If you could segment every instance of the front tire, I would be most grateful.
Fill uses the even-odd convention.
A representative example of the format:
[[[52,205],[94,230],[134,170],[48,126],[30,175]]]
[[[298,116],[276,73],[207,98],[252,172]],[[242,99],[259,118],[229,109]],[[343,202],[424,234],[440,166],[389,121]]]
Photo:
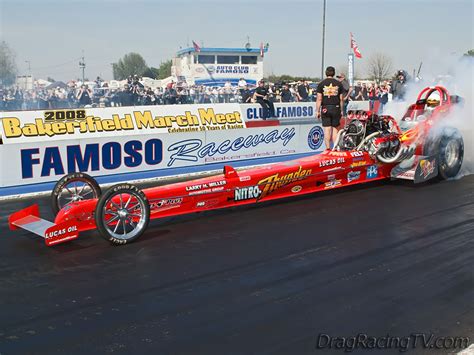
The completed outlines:
[[[118,184],[109,189],[99,200],[95,212],[95,220],[97,228],[103,238],[116,245],[123,245],[134,241],[140,237],[145,231],[148,225],[150,218],[150,208],[147,197],[140,189],[133,185],[129,184]]]
[[[57,182],[52,191],[51,198],[51,207],[54,214],[55,215],[63,208],[73,202],[91,199],[95,199],[101,197],[101,188],[94,178],[84,173],[75,172],[77,173],[71,173],[66,175]]]

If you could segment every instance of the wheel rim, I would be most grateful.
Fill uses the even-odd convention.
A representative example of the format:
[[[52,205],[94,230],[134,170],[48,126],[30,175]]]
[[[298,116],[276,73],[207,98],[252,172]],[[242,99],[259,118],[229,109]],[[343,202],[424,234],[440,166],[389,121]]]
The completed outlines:
[[[455,141],[451,140],[446,146],[445,153],[445,161],[448,168],[453,168],[457,163],[459,159],[459,148]]]
[[[141,231],[146,221],[145,208],[143,200],[137,195],[133,193],[123,193],[119,192],[111,196],[104,206],[102,216],[105,227],[110,236],[117,239],[126,240],[133,238]]]
[[[79,180],[73,180],[66,183],[57,198],[59,210],[70,204],[76,202],[94,198],[98,198],[97,193],[87,181]]]

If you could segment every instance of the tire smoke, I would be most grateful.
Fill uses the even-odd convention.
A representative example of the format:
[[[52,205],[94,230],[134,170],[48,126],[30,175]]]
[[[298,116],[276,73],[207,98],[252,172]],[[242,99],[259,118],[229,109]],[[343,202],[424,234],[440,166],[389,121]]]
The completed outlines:
[[[474,173],[474,118],[473,111],[474,103],[473,99],[474,57],[465,57],[461,58],[434,52],[429,55],[431,59],[427,63],[423,63],[424,67],[422,74],[422,79],[416,80],[412,80],[408,82],[405,100],[401,101],[390,101],[385,108],[384,113],[392,116],[400,122],[409,105],[415,102],[417,96],[422,89],[428,86],[440,85],[445,87],[448,91],[450,95],[457,95],[462,98],[462,102],[454,106],[445,119],[440,122],[439,127],[436,128],[436,132],[442,132],[444,127],[453,127],[459,130],[464,140],[464,157],[463,164],[457,178]]]

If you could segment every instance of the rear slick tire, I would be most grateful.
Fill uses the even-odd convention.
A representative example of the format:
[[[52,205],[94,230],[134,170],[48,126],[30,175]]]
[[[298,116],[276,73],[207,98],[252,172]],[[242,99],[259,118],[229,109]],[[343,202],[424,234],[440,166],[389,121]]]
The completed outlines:
[[[457,176],[461,168],[464,155],[464,145],[462,137],[456,129],[452,128],[448,128],[444,130],[438,146],[438,178],[441,180],[445,180],[453,178]]]

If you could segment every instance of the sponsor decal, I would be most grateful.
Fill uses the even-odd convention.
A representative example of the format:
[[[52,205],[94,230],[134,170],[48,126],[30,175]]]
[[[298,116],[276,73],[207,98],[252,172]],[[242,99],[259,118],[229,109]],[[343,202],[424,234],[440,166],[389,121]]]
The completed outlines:
[[[341,157],[340,158],[325,160],[320,161],[319,163],[319,167],[324,167],[331,166],[336,164],[345,163],[345,158]]]
[[[281,119],[284,118],[297,118],[314,117],[314,107],[310,105],[306,106],[289,106],[291,107],[283,106],[275,106],[275,113],[276,117]],[[246,111],[246,119],[250,120],[257,119],[264,117],[262,108],[253,107],[249,107]]]
[[[20,156],[22,175],[23,179],[34,178],[34,168],[36,165],[41,166],[40,177],[46,177],[52,175],[64,175],[68,173],[98,171],[102,169],[109,170],[113,170],[123,167],[134,168],[144,163],[150,166],[158,165],[162,161],[163,155],[163,142],[159,139],[151,139],[143,143],[137,140],[132,140],[123,144],[116,142],[108,142],[104,144],[92,143],[82,146],[78,144],[70,145],[66,146],[66,156],[62,155],[58,146],[52,147],[47,147],[40,153],[40,148],[28,148],[20,150]]]
[[[261,196],[262,191],[259,186],[248,186],[250,187],[236,188],[236,189],[234,193],[234,200],[236,201],[240,201],[252,199],[257,199]]]
[[[302,191],[302,186],[298,185],[294,186],[291,190],[292,193],[298,193]]]
[[[363,160],[359,161],[355,161],[355,158],[354,161],[351,165],[350,167],[353,168],[366,166],[368,163],[367,161]]]
[[[421,168],[421,174],[424,179],[425,179],[429,176],[434,173],[436,165],[435,164],[435,160],[431,161],[432,160],[422,159],[419,164]]]
[[[336,176],[335,174],[332,174],[327,176],[328,180],[333,180],[337,177]]]
[[[297,171],[285,174],[280,176],[280,173],[277,173],[261,180],[258,183],[259,186],[263,186],[263,190],[261,196],[260,194],[260,199],[263,198],[276,190],[289,184],[296,181],[301,180],[310,175],[311,175],[312,169],[305,170],[300,166]]]
[[[252,179],[251,178],[250,176],[240,176],[239,179],[240,182],[248,181]]]
[[[17,117],[3,117],[1,121],[5,137],[11,139],[22,137],[49,137],[93,133],[150,130],[159,130],[170,133],[193,132],[212,130],[239,129],[245,127],[239,111],[227,112],[220,112],[211,107],[199,107],[192,112],[188,109],[178,115],[153,115],[152,110],[136,111],[125,114],[121,118],[118,113],[112,113],[110,117],[100,117],[88,113],[84,110],[45,111],[45,117],[35,118],[33,122],[24,123]],[[161,112],[161,109],[155,109],[154,112]]]
[[[157,201],[152,201],[150,204],[150,209],[154,210],[155,209],[166,209],[175,208],[180,206],[183,200],[183,198],[173,198],[171,199],[164,199]]]
[[[313,150],[317,150],[322,146],[324,139],[324,134],[323,130],[320,126],[316,126],[312,128],[308,134],[308,146]]]
[[[70,226],[67,228],[60,229],[45,233],[45,239],[49,239],[62,236],[63,235],[69,233],[77,232],[78,230],[77,226],[75,225],[71,226]]]
[[[347,153],[343,152],[342,152],[333,151],[329,152],[329,155],[333,156],[342,157],[346,157]]]
[[[222,180],[213,182],[198,184],[194,185],[186,186],[186,191],[194,191],[204,189],[212,188],[214,187],[226,185],[226,180]]]
[[[334,188],[341,185],[342,183],[343,182],[339,179],[336,179],[329,181],[325,183],[325,189],[329,189]]]
[[[364,153],[360,151],[354,151],[349,154],[353,157],[363,157],[364,155]]]
[[[347,180],[349,183],[353,181],[359,180],[360,178],[361,172],[359,171],[352,171],[347,174]]]
[[[233,140],[226,140],[220,143],[210,142],[204,145],[202,139],[189,139],[177,142],[168,147],[168,151],[172,153],[169,161],[167,165],[169,167],[173,165],[176,161],[197,162],[201,158],[211,157],[215,155],[223,155],[232,152],[236,152],[243,149],[281,142],[285,146],[292,140],[295,135],[295,128],[286,128],[282,130],[276,129],[266,134],[247,135],[246,137],[238,137]]]
[[[210,200],[200,201],[196,203],[196,207],[199,208],[209,208],[214,206],[218,204],[219,202],[219,200],[217,199],[212,199]]]
[[[410,171],[406,171],[396,174],[397,179],[398,178],[402,178],[409,179],[413,180],[415,176],[415,171],[413,170],[408,170]]]
[[[373,179],[378,177],[378,166],[376,165],[370,165],[372,166],[367,167],[367,179]]]
[[[235,74],[248,74],[249,72],[249,66],[239,65],[217,65],[216,68],[216,74],[230,74],[228,73]]]

